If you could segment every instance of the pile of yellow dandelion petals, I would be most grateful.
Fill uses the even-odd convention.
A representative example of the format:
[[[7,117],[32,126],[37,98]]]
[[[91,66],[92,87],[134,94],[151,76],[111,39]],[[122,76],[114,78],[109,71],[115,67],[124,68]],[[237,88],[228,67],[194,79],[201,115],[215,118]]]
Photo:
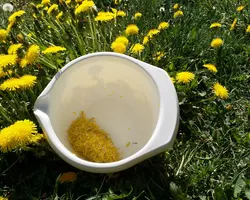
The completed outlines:
[[[81,112],[80,116],[75,120],[71,124],[68,130],[68,138],[71,145],[76,155],[88,161],[95,162],[104,163],[117,161],[121,159],[120,154],[118,150],[113,143],[108,133],[101,129],[97,124],[94,118],[90,119],[87,118],[84,112]]]

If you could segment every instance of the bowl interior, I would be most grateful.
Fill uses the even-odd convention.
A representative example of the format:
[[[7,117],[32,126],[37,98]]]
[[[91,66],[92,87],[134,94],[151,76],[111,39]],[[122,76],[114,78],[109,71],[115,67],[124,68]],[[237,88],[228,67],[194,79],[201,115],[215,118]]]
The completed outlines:
[[[114,143],[118,148],[123,158],[131,156],[143,147],[150,139],[155,129],[159,114],[159,102],[160,104],[158,89],[155,83],[149,74],[142,68],[135,63],[127,59],[116,56],[110,56],[105,55],[101,56],[95,56],[83,59],[67,68],[60,76],[55,83],[50,92],[49,101],[49,116],[55,133],[63,145],[72,152],[71,144],[70,146],[67,136],[67,130],[74,119],[79,116],[80,111],[84,111],[89,119],[94,117],[98,125],[103,129],[109,133]]]

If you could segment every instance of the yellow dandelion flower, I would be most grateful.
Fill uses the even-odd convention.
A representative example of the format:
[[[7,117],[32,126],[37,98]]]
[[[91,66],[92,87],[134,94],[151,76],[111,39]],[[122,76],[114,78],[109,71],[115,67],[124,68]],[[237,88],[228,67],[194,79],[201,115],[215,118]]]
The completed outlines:
[[[211,43],[211,47],[216,48],[218,48],[222,46],[223,44],[223,40],[220,38],[217,38],[213,39]]]
[[[21,58],[20,65],[22,68],[23,68],[27,66],[28,62],[24,57],[22,60]]]
[[[28,75],[23,75],[23,76],[19,78],[20,83],[20,87],[23,88],[29,88],[33,87],[36,83],[37,78],[36,76]]]
[[[4,41],[6,39],[8,34],[7,30],[4,29],[0,29],[0,42]]]
[[[37,77],[35,76],[29,75],[25,75],[19,78],[11,78],[4,81],[0,86],[0,90],[14,91],[18,89],[24,89],[33,87],[36,82]]]
[[[3,68],[11,65],[15,65],[17,62],[17,57],[18,59],[17,55],[0,55],[0,68],[3,67]]]
[[[134,45],[131,47],[131,52],[134,54],[139,54],[143,51],[145,47],[141,44],[138,43]]]
[[[23,44],[19,43],[20,44],[12,44],[8,49],[8,54],[10,55],[17,54],[18,49],[22,48]]]
[[[32,137],[32,135],[37,133],[37,129],[35,124],[32,121],[28,120],[24,120],[22,121],[18,121],[16,122],[12,125],[1,130],[0,133],[0,148],[2,152],[6,152],[11,151],[14,149],[25,146],[25,145],[29,144],[30,140]]]
[[[30,139],[30,143],[33,144],[35,144],[44,139],[45,139],[45,135],[43,134],[36,134],[31,136],[33,137]]]
[[[208,69],[208,70],[212,72],[217,73],[217,69],[215,65],[211,64],[205,64],[202,66]]]
[[[174,13],[174,18],[180,17],[184,15],[183,11],[179,11],[181,10],[177,11]]]
[[[236,11],[240,12],[246,7],[244,6],[241,6],[237,7]]]
[[[34,63],[39,56],[40,52],[40,49],[38,45],[33,45],[35,44],[31,45],[26,53],[25,58],[27,60],[28,64],[30,64]]]
[[[126,15],[126,13],[125,12],[120,10],[121,11],[117,11],[116,16],[118,16],[125,17]]]
[[[111,44],[111,48],[114,52],[119,53],[120,53],[124,54],[126,51],[126,44],[125,46],[124,42],[118,42],[116,41]]]
[[[9,199],[2,196],[0,196],[0,200],[7,200]]]
[[[92,1],[83,1],[81,5],[75,9],[75,15],[82,13],[80,12],[85,12],[92,8],[94,6],[95,6],[94,2]]]
[[[213,22],[210,26],[210,28],[217,28],[222,26],[220,23],[216,22],[214,24]]]
[[[12,78],[5,80],[0,86],[0,90],[3,90],[14,91],[20,88],[20,82],[18,78]]]
[[[97,16],[98,15],[99,16],[113,16],[113,18],[115,14],[111,12],[107,12],[102,11],[98,12]],[[114,9],[113,8],[113,10],[114,10]]]
[[[125,31],[126,35],[135,35],[139,33],[139,27],[138,29],[137,25],[133,24],[129,24],[131,25],[128,25]]]
[[[104,16],[106,15],[101,15],[103,16],[96,16],[95,21],[101,21],[102,23],[102,21],[106,22],[111,20],[114,19],[114,16],[108,15]]]
[[[143,41],[143,45],[146,45],[149,41],[149,37],[148,36],[144,36]]]
[[[111,8],[112,11],[114,15],[114,19],[115,18],[119,16],[124,17],[126,16],[126,13],[125,12],[121,10],[117,11],[117,9],[113,8]],[[101,14],[104,13],[105,16],[106,15],[110,15],[108,14],[107,14],[108,13],[110,13],[108,12],[106,13],[105,15],[105,13],[106,12],[100,12]]]
[[[193,73],[189,72],[179,72],[178,74],[177,72],[176,79],[178,83],[183,83],[185,84],[191,82],[195,77],[195,75]]]
[[[17,40],[22,43],[24,40],[24,38],[22,34],[20,32],[17,36]]]
[[[168,28],[169,27],[169,23],[167,22],[161,22],[158,27],[158,30],[163,30]]]
[[[148,32],[147,36],[150,38],[154,37],[153,36],[158,34],[159,33],[161,32],[157,29],[152,29]]]
[[[58,5],[57,4],[53,4],[52,7],[51,5],[47,11],[48,14],[52,14],[50,13],[56,10],[58,10]]]
[[[12,70],[8,70],[6,73],[3,68],[0,68],[0,78],[7,76],[8,74],[11,75],[12,74]]]
[[[95,21],[109,21],[115,18],[115,14],[110,12],[98,12],[98,14],[95,19]]]
[[[120,3],[121,3],[122,0],[114,0],[114,4],[117,5]]]
[[[231,25],[230,29],[231,31],[235,29],[236,27],[237,19],[236,17]]]
[[[59,22],[59,19],[63,16],[63,12],[61,11],[56,17],[56,18]]]
[[[71,0],[67,0],[65,1],[67,5],[71,3]]]
[[[142,13],[138,12],[137,11],[134,15],[134,19],[138,19],[142,17]]]
[[[116,38],[115,41],[116,42],[121,42],[125,44],[125,46],[127,46],[129,42],[129,40],[124,36],[120,36]]]
[[[1,78],[7,75],[6,72],[3,71],[3,68],[0,68],[0,78]]]
[[[175,3],[177,4],[174,4],[173,8],[176,10],[178,10],[180,6],[178,5],[180,4]]]
[[[175,79],[172,77],[170,77],[171,82],[174,83],[175,83]]]
[[[246,31],[246,33],[250,33],[250,25],[248,25]]]
[[[8,19],[9,23],[17,21],[16,20],[16,18],[21,16],[26,13],[25,12],[24,10],[20,10],[18,11],[17,11],[11,15]]]
[[[66,48],[59,46],[51,46],[49,47],[43,51],[42,52],[43,54],[54,53],[61,51],[65,51],[66,49]]]
[[[12,21],[8,24],[7,29],[6,29],[8,33],[12,30],[11,29],[15,23],[15,19],[14,21]]]
[[[41,4],[37,4],[36,7],[38,9],[43,7],[45,5]]]
[[[233,106],[230,104],[229,103],[226,107],[226,110],[230,111],[231,109],[232,111]]]
[[[50,0],[42,0],[41,4],[43,5],[47,5],[50,4]]]
[[[67,173],[63,173],[62,176],[61,174],[58,180],[60,183],[70,182],[74,182],[77,178],[77,174],[74,172],[65,172]]]
[[[114,14],[115,16],[117,12],[117,9],[113,8],[111,8],[111,9]]]
[[[158,61],[162,59],[165,55],[165,52],[159,52],[161,51],[157,52],[154,56],[154,58]]]
[[[229,95],[228,92],[228,91],[225,87],[218,83],[215,83],[213,87],[213,92],[214,90],[215,95],[222,99],[227,99]]]

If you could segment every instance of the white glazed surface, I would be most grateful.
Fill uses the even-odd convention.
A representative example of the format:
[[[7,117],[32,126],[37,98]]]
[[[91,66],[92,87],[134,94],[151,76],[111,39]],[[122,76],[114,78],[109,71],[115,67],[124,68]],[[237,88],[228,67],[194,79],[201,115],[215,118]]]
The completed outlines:
[[[126,169],[154,155],[171,147],[178,128],[179,114],[178,101],[175,89],[169,77],[165,71],[125,55],[107,52],[86,55],[72,61],[59,71],[42,93],[38,98],[34,107],[34,112],[48,138],[48,140],[53,149],[68,163],[82,170],[98,173],[110,173]],[[95,163],[86,161],[78,157],[72,153],[72,149],[67,138],[67,130],[70,124],[79,114],[82,110],[86,113],[87,117],[95,117],[98,125],[109,133],[114,143],[119,149],[123,156],[122,160],[111,163]]]

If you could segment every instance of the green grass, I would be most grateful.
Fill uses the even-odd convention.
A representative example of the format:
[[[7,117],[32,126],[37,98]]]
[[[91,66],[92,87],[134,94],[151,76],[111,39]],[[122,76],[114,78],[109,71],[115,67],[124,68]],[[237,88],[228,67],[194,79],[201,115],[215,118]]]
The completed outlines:
[[[69,61],[83,54],[97,51],[110,51],[110,44],[125,28],[127,24],[135,22],[130,17],[139,10],[143,15],[136,23],[140,29],[141,35],[130,38],[135,42],[141,42],[144,35],[152,28],[156,28],[161,21],[170,21],[170,27],[155,37],[151,44],[147,45],[140,59],[164,69],[173,77],[180,71],[190,71],[195,73],[196,79],[188,85],[175,84],[180,103],[180,125],[177,137],[172,149],[143,162],[127,170],[117,173],[108,175],[87,173],[73,168],[60,159],[50,148],[46,142],[30,147],[29,151],[19,150],[5,154],[0,152],[0,195],[7,196],[11,199],[110,199],[149,199],[156,200],[175,199],[179,200],[186,199],[217,200],[250,199],[250,88],[249,84],[250,70],[250,34],[245,33],[246,28],[250,21],[250,9],[249,5],[240,13],[235,11],[239,5],[248,3],[242,0],[240,4],[235,0],[179,1],[185,17],[173,20],[173,1],[150,1],[136,0],[117,6],[129,13],[129,17],[118,21],[116,26],[112,25],[108,28],[104,25],[99,26],[93,23],[86,23],[84,27],[77,24],[57,23],[51,17],[42,17],[37,11],[38,20],[33,21],[32,16],[27,14],[25,21],[19,23],[11,34],[11,40],[16,42],[16,35],[21,31],[25,37],[25,47],[33,43],[37,44],[43,49],[52,44],[64,46],[68,49],[66,54],[56,54],[55,58],[43,56],[37,61],[43,68],[30,68],[31,72],[39,77],[39,84],[32,90],[36,98],[61,66]],[[28,118],[35,121],[32,111],[32,107],[35,99],[23,99],[23,93],[14,93],[14,98],[18,99],[20,107],[27,106],[28,112],[23,109],[13,110],[8,101],[13,100],[9,93],[2,92],[0,98],[0,104],[4,109],[6,114],[14,121]],[[229,97],[226,101],[215,98],[211,88],[213,83],[218,81],[229,89]],[[74,183],[60,184],[56,181],[60,174],[69,171],[77,172],[78,178]],[[215,37],[223,38],[224,44],[218,51],[210,47],[210,42]],[[205,63],[215,63],[219,73],[213,74],[201,66]],[[164,51],[167,55],[158,62],[152,59],[152,55],[158,51]],[[105,8],[113,4],[108,0],[104,1],[96,1],[97,8]],[[7,26],[7,13],[0,14],[1,18],[0,29]],[[215,30],[209,29],[210,24],[217,21],[222,22],[222,27]],[[0,123],[1,129],[11,124],[0,114]],[[236,30],[230,32],[229,28],[235,17],[238,19]],[[98,33],[96,37],[88,30],[91,25]],[[68,10],[64,7],[59,8],[70,16],[73,10]],[[3,44],[0,48],[0,54],[6,53],[6,48]],[[30,38],[25,36],[31,32],[37,36]],[[66,38],[72,38],[73,43],[67,43]],[[165,7],[165,12],[159,12],[161,6]],[[226,109],[227,105],[232,105],[232,110]],[[53,29],[47,28],[49,24]]]

